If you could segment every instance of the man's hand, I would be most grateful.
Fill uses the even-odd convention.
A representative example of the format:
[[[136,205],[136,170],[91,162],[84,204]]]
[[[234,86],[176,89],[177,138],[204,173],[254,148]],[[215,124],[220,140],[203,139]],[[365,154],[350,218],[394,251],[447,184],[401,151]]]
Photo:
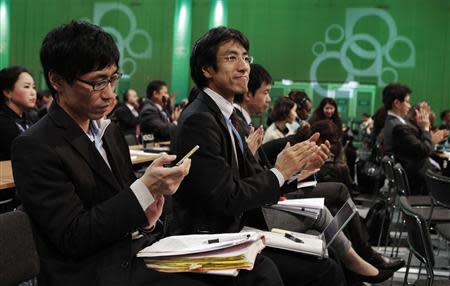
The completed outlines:
[[[164,196],[162,195],[157,195],[154,199],[156,200],[145,210],[145,214],[147,218],[149,227],[153,227],[154,226],[161,215],[163,210],[164,202]]]
[[[327,139],[324,143],[320,144],[318,149],[316,153],[311,156],[310,159],[306,165],[304,169],[305,170],[311,171],[315,170],[320,169],[320,168],[330,156],[331,151],[330,153],[331,145],[330,143]],[[314,133],[309,139],[309,141],[313,142],[317,142],[320,136],[320,134],[318,133]]]
[[[299,173],[306,165],[310,158],[310,156],[317,152],[319,148],[316,143],[308,140],[301,142],[291,146],[288,142],[285,147],[278,155],[275,164],[275,168],[280,171],[284,178],[286,180],[295,174]]]
[[[175,106],[175,107],[171,115],[171,118],[172,122],[176,122],[178,121],[182,110],[181,109],[179,106]]]
[[[443,141],[447,138],[449,134],[449,130],[444,129],[442,130],[437,130],[431,133],[432,138],[431,140],[434,145],[439,143]]]
[[[429,107],[426,103],[422,103],[418,106],[420,107],[416,110],[415,109],[416,117],[416,123],[419,128],[425,130],[425,131],[429,131],[430,126],[429,115]]]
[[[169,163],[177,157],[174,155],[163,155],[153,162],[146,170],[144,174],[140,179],[147,187],[151,193],[155,198],[159,195],[173,195],[176,191],[181,183],[183,179],[189,172],[191,161],[190,159],[185,159],[181,165],[173,167],[167,168],[162,165]]]
[[[259,149],[262,144],[263,136],[264,133],[263,128],[261,125],[260,127],[255,130],[252,126],[252,128],[249,135],[246,139],[246,140],[248,147],[253,155],[255,155],[256,151]]]

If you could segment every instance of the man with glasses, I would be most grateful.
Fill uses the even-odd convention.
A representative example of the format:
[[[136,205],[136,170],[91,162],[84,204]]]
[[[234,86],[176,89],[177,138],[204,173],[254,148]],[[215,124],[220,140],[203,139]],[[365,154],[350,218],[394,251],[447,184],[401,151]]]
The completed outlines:
[[[179,166],[168,168],[162,166],[174,160],[175,156],[164,155],[150,166],[139,180],[135,178],[127,145],[118,128],[103,118],[115,96],[114,90],[121,75],[118,71],[119,52],[111,36],[97,26],[82,22],[73,22],[56,28],[46,36],[41,47],[40,56],[47,84],[55,98],[55,102],[45,118],[13,142],[12,161],[16,187],[24,209],[29,215],[33,226],[40,263],[39,285],[231,285],[236,281],[244,285],[253,285],[251,278],[266,282],[263,277],[244,273],[237,278],[226,278],[193,274],[175,274],[158,272],[147,269],[142,260],[135,257],[137,251],[161,237],[162,227],[158,221],[164,205],[164,195],[172,195],[189,171],[190,159],[186,160]],[[281,285],[276,267],[267,259],[271,282],[264,285]]]
[[[262,206],[275,203],[281,194],[280,188],[288,178],[305,168],[311,167],[312,162],[323,162],[324,158],[320,148],[313,142],[308,141],[284,149],[278,158],[274,168],[265,171],[256,163],[245,142],[236,129],[238,117],[233,111],[233,101],[235,94],[244,94],[248,89],[249,74],[252,57],[248,56],[249,43],[246,37],[239,31],[222,27],[218,27],[210,30],[197,41],[193,48],[190,60],[191,76],[200,90],[198,95],[185,109],[180,118],[175,138],[172,142],[172,148],[177,155],[182,156],[191,150],[195,145],[199,145],[199,149],[192,157],[193,163],[189,174],[181,185],[179,191],[174,197],[174,221],[171,227],[172,233],[215,233],[240,231],[244,224],[263,228]],[[343,285],[342,272],[331,259],[318,260],[280,251],[275,251],[267,248],[262,252],[275,261],[286,285]]]

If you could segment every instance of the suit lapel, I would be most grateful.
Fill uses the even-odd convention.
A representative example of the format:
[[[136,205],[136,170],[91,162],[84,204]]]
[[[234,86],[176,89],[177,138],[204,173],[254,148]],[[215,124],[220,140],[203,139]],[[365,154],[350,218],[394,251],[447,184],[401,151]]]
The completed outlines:
[[[224,117],[218,106],[216,104],[205,92],[200,92],[197,99],[202,101],[210,110],[216,120],[219,124],[226,139],[227,143],[227,151],[228,155],[227,158],[228,162],[232,168],[236,176],[239,177],[239,166],[233,151],[232,141],[230,137],[228,127]],[[240,147],[235,147],[238,148]]]
[[[125,182],[121,179],[119,179],[123,177],[123,172],[121,172],[121,170],[120,166],[123,166],[127,163],[122,161],[122,156],[119,156],[120,152],[120,150],[118,149],[116,144],[114,144],[114,139],[111,133],[107,127],[107,129],[103,137],[103,145],[106,151],[108,159],[109,164],[111,167],[111,169],[115,176],[113,177],[117,178],[119,184],[120,184],[121,188],[125,188]]]
[[[68,143],[80,154],[93,171],[98,175],[108,184],[117,191],[121,189],[118,188],[119,185],[114,175],[113,177],[111,171],[93,143],[84,132],[66,112],[57,104],[53,104],[49,113],[56,126],[57,126],[63,130],[63,136]]]

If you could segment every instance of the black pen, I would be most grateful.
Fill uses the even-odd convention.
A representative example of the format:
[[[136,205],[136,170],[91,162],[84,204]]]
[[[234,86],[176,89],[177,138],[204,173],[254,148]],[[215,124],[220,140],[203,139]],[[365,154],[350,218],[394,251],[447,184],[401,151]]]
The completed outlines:
[[[231,240],[225,239],[219,240],[219,238],[215,238],[207,240],[207,244],[212,244],[221,242],[234,241],[240,239],[249,239],[251,235],[250,234],[246,234],[245,237],[233,238]]]
[[[287,238],[297,243],[304,243],[304,241],[299,238],[294,236],[287,232],[286,233],[285,231],[284,236]]]

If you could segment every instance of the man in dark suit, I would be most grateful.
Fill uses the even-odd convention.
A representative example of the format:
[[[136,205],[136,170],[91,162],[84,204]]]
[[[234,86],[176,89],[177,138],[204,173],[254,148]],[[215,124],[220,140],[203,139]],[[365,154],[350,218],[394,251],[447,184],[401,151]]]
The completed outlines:
[[[174,197],[174,232],[189,233],[214,233],[239,231],[245,223],[261,227],[264,223],[260,207],[276,202],[281,193],[280,188],[288,178],[305,168],[312,167],[313,162],[323,161],[322,149],[313,142],[309,141],[285,148],[280,154],[273,169],[264,170],[256,163],[245,142],[238,133],[233,123],[237,121],[233,112],[233,99],[235,94],[247,92],[251,58],[248,54],[248,41],[242,33],[236,30],[219,27],[210,30],[194,44],[190,61],[192,78],[200,90],[195,100],[186,107],[180,119],[176,135],[172,143],[173,150],[179,155],[185,155],[195,144],[201,147],[193,156],[193,162],[190,174],[180,187],[179,193]],[[268,255],[275,261],[286,285],[339,285],[343,283],[342,273],[333,261],[328,259],[318,260],[280,251],[265,249],[262,253]]]
[[[124,102],[114,111],[114,117],[120,129],[124,135],[132,135],[136,136],[136,130],[139,123],[138,101],[138,97],[137,92],[133,89],[128,89],[123,95]]]
[[[396,126],[401,125],[406,125],[407,123],[405,119],[408,112],[411,106],[410,103],[410,96],[412,92],[408,86],[396,83],[391,83],[386,86],[383,90],[383,102],[384,106],[387,111],[386,121],[384,127],[384,137],[383,148],[385,153],[389,155],[393,155],[394,141],[393,131]]]
[[[176,129],[177,122],[180,114],[180,110],[177,106],[172,113],[168,112],[166,105],[169,100],[167,85],[164,81],[156,80],[149,83],[147,87],[146,94],[148,99],[143,106],[140,115],[140,123],[141,133],[144,134],[152,133],[157,141],[165,141],[170,140]]]
[[[261,259],[257,262],[256,272],[244,272],[235,279],[212,276],[161,273],[147,269],[142,260],[135,257],[137,250],[161,237],[161,226],[158,222],[164,203],[164,195],[173,195],[190,168],[190,159],[184,161],[180,166],[169,168],[162,166],[174,160],[176,156],[164,156],[154,162],[139,180],[134,177],[128,149],[120,131],[104,117],[115,97],[114,90],[120,75],[118,71],[119,52],[111,36],[97,26],[82,22],[72,22],[52,30],[44,39],[40,55],[46,81],[55,99],[55,103],[45,118],[14,141],[12,153],[13,170],[17,189],[25,211],[29,214],[35,233],[36,243],[41,265],[41,270],[38,279],[39,285],[228,285],[232,284],[247,285],[260,281],[265,285],[281,285],[279,275],[272,261]],[[266,267],[263,272],[258,271],[260,265]]]

